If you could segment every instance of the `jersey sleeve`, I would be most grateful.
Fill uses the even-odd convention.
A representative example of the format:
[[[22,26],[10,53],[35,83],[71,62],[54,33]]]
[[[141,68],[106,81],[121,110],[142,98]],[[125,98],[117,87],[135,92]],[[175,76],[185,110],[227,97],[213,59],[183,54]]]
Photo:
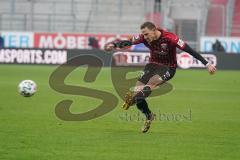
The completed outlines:
[[[133,44],[134,45],[139,44],[144,42],[144,38],[142,34],[137,35],[133,36],[130,38],[130,40]]]
[[[208,63],[208,61],[206,60],[198,53],[193,49],[186,43],[184,49],[182,50],[188,53],[198,60],[200,61],[205,65],[209,64]]]
[[[178,48],[182,50],[185,48],[186,42],[185,42],[176,35],[172,33],[170,35],[169,33],[169,38],[172,43]]]

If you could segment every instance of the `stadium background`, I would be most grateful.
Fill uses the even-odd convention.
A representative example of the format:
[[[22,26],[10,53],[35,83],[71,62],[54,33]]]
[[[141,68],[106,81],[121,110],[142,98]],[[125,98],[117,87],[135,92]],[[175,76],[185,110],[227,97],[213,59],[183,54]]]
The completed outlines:
[[[240,139],[239,135],[240,115],[240,73],[240,0],[100,0],[0,0],[0,33],[1,37],[0,68],[0,98],[0,159],[105,159],[219,159],[239,159]],[[201,63],[179,50],[178,61],[179,69],[175,77],[171,82],[174,90],[165,95],[149,98],[150,107],[158,116],[149,133],[144,135],[139,132],[142,122],[142,117],[137,110],[132,109],[126,113],[120,109],[122,101],[115,88],[111,76],[111,69],[112,61],[121,71],[125,67],[142,66],[147,63],[148,51],[143,45],[132,46],[128,51],[109,54],[102,51],[103,45],[107,42],[117,38],[124,39],[131,35],[139,34],[139,25],[145,21],[151,21],[159,26],[177,34],[199,52],[212,63],[217,65],[218,70],[216,75],[209,76]],[[66,83],[78,86],[83,86],[111,93],[118,98],[118,104],[112,111],[101,117],[87,121],[65,121],[56,116],[55,107],[58,102],[64,99],[72,99],[71,113],[82,113],[90,110],[99,105],[101,101],[91,97],[58,93],[49,86],[49,78],[55,69],[61,64],[76,56],[88,55],[97,57],[105,63],[95,82],[86,82],[84,78],[86,67],[78,67],[66,79]],[[17,91],[17,84],[24,79],[33,79],[38,85],[38,92],[32,98],[25,98],[20,96]],[[131,73],[128,78],[139,76],[139,71]]]

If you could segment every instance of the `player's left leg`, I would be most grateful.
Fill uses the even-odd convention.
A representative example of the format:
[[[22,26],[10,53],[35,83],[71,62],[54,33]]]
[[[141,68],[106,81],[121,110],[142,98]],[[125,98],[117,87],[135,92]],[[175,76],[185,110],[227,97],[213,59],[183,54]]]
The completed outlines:
[[[164,74],[157,74],[150,78],[149,82],[145,85],[148,86],[151,90],[151,91],[158,86],[162,84],[171,79],[174,75],[176,70],[174,69],[176,68],[168,68]],[[148,131],[150,127],[155,115],[153,113],[153,118],[148,119],[148,118],[146,119],[142,128],[142,132],[144,133]],[[139,92],[139,96],[145,98],[146,98],[144,94],[141,93],[143,92]]]
[[[145,99],[146,98],[137,98],[136,97],[135,102],[133,102],[133,98],[138,92],[142,91],[146,84],[140,81],[137,81],[135,86],[134,91],[130,91],[126,94],[125,101],[124,106],[123,104],[123,109],[127,110],[131,105],[133,103],[136,103],[137,108],[145,115],[146,119],[144,123],[144,125],[141,130],[142,130],[143,133],[147,132],[149,130],[151,122],[154,120],[155,116],[155,114],[151,112],[151,111],[148,106],[148,104]]]
[[[146,102],[145,98],[146,98],[150,95],[152,90],[156,88],[157,86],[162,84],[166,82],[165,81],[161,79],[162,78],[158,75],[154,75],[154,76],[150,78],[149,82],[144,86],[145,90],[147,88],[148,91],[144,93],[144,90],[143,90],[140,92],[138,92],[138,95],[135,95],[141,97],[142,101],[145,101]],[[150,128],[152,122],[155,118],[155,114],[150,111],[148,114],[148,116],[146,116],[146,121],[145,119],[144,124],[141,130],[142,130],[143,133],[146,133]],[[138,105],[137,101],[136,104]]]
[[[175,72],[175,68],[169,68],[162,66],[160,66],[160,68],[156,70],[155,71],[153,76],[148,80],[147,84],[138,88],[137,93],[135,93],[133,97],[132,95],[131,98],[129,105],[132,105],[136,103],[137,107],[146,117],[146,119],[142,128],[142,132],[144,133],[148,131],[152,122],[153,121],[155,116],[154,113],[151,112],[145,99],[150,95],[153,89],[169,80],[174,76]]]
[[[145,115],[146,119],[153,119],[153,114],[150,109],[149,110],[148,104],[145,99],[139,98],[141,99],[136,99],[136,105],[139,110]],[[135,91],[134,89],[135,94],[134,96],[145,87],[145,84],[139,81],[138,80],[136,84]]]

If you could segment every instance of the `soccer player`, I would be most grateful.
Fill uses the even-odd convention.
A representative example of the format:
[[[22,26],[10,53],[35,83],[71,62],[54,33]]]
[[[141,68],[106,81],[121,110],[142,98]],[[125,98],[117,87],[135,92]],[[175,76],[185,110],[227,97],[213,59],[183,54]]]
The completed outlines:
[[[214,74],[216,70],[215,66],[214,66],[207,61],[198,53],[190,47],[187,43],[182,40],[175,34],[156,27],[153,23],[149,22],[145,22],[140,26],[141,32],[138,36],[134,36],[129,40],[115,41],[105,44],[105,50],[108,51],[116,50],[120,49],[141,43],[150,49],[150,62],[145,66],[143,74],[139,78],[137,82],[135,87],[134,92],[129,91],[125,97],[125,101],[123,105],[123,109],[127,110],[131,106],[135,104],[140,111],[147,117],[142,128],[142,132],[144,133],[148,131],[150,127],[152,121],[154,120],[155,114],[151,112],[145,99],[150,95],[153,89],[167,81],[169,81],[174,75],[176,71],[177,64],[176,55],[176,47],[188,53],[200,61],[205,65],[207,69],[210,74]]]

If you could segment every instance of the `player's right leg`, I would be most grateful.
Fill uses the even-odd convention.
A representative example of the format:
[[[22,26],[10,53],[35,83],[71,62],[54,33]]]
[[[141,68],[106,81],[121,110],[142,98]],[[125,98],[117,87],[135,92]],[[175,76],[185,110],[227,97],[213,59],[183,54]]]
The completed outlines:
[[[139,77],[137,82],[136,83],[136,87],[135,85],[134,91],[128,91],[125,97],[125,103],[123,105],[123,109],[127,110],[129,107],[137,103],[135,102],[140,99],[144,99],[150,95],[153,88],[150,88],[153,86],[146,86],[146,85],[149,81],[151,77],[155,75],[155,73],[154,73],[157,68],[155,67],[158,67],[154,64],[149,63],[149,64],[146,65],[143,72],[142,73]],[[144,96],[140,95],[143,94],[144,94]]]
[[[143,82],[139,81],[137,81],[135,86],[132,92],[131,90],[126,93],[124,103],[122,107],[124,110],[130,109],[128,108],[134,104],[133,99],[133,98],[138,92],[142,90],[145,85]]]

